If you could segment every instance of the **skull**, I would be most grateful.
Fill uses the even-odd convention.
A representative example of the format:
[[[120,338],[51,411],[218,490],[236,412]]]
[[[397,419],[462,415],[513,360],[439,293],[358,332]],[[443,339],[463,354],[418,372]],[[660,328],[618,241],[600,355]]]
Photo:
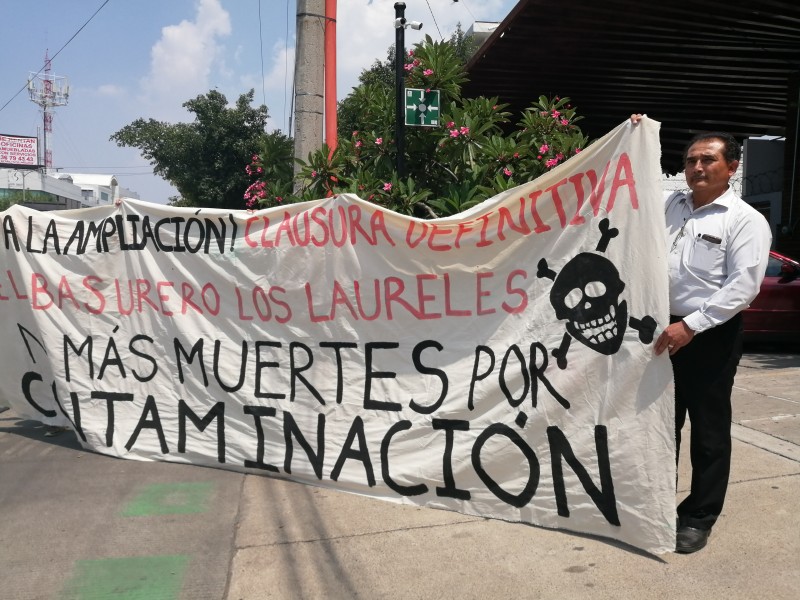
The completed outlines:
[[[625,287],[615,266],[606,258],[597,254],[581,253],[572,258],[564,267],[554,281],[550,294],[550,300],[558,319],[567,319],[566,328],[570,335],[588,347],[602,354],[610,355],[616,352],[621,345],[628,319],[626,301],[619,302],[619,297]]]

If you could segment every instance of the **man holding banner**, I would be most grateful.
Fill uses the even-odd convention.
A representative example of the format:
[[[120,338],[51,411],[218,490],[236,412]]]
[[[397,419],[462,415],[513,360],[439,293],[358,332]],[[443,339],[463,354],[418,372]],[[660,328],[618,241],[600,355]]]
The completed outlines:
[[[626,121],[584,150],[540,177],[449,217],[427,220],[401,215],[349,194],[251,212],[164,206],[134,200],[83,211],[39,212],[16,204],[0,214],[0,338],[16,344],[0,361],[0,382],[17,416],[72,429],[83,447],[108,456],[194,464],[284,478],[382,499],[603,536],[658,554],[675,550],[675,448],[672,368],[666,354],[652,356],[655,332],[669,325],[668,280],[663,267],[667,251],[661,207],[658,124],[649,120],[634,128]]]
[[[771,242],[771,231],[764,217],[735,194],[729,182],[739,166],[740,146],[729,133],[712,132],[698,135],[690,141],[684,153],[685,177],[691,191],[667,193],[665,209],[667,233],[670,303],[670,322],[655,343],[656,355],[668,351],[672,362],[675,381],[676,420],[676,451],[680,445],[680,433],[688,413],[691,424],[690,450],[692,473],[690,494],[678,507],[677,553],[693,553],[706,546],[711,529],[722,510],[729,477],[731,453],[731,393],[735,374],[742,351],[742,312],[757,295],[766,270]],[[642,115],[631,115],[632,122],[638,123]]]

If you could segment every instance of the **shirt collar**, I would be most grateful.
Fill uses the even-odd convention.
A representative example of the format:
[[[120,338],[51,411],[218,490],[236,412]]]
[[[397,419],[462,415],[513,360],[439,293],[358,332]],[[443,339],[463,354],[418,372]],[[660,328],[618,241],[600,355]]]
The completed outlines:
[[[732,187],[729,184],[726,191],[720,196],[705,206],[692,210],[703,210],[712,207],[718,207],[726,210],[731,207],[735,200],[735,195]],[[693,192],[690,190],[684,194],[684,198],[682,200],[690,210],[693,206]]]

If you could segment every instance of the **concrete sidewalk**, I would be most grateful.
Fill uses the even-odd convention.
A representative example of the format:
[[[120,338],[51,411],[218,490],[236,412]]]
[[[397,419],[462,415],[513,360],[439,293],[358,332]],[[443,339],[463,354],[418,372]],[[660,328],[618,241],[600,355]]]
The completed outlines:
[[[253,477],[246,477],[228,595],[231,600],[246,598],[612,598],[795,599],[800,593],[800,390],[800,355],[752,354],[743,358],[736,381],[733,470],[726,508],[705,549],[693,555],[668,554],[658,558],[605,539],[439,511],[394,505],[331,491]],[[687,464],[681,460],[679,494],[686,494]]]
[[[800,493],[800,464],[737,441],[735,448],[735,468],[726,512],[715,529],[708,547],[695,555],[670,554],[657,558],[607,540],[499,521],[466,517],[454,513],[397,506],[334,492],[248,477],[245,483],[228,598],[626,598],[699,598],[708,599],[797,598],[799,581],[800,521],[796,508]]]
[[[185,465],[118,460],[82,451],[71,432],[47,439],[40,423],[18,420],[11,410],[0,416],[0,599],[122,598],[249,599],[276,598],[612,598],[795,599],[800,588],[800,377],[800,355],[747,354],[736,378],[733,470],[726,508],[705,549],[695,554],[655,557],[616,542],[582,535],[396,504],[275,479]],[[681,463],[680,495],[686,492],[686,465]]]

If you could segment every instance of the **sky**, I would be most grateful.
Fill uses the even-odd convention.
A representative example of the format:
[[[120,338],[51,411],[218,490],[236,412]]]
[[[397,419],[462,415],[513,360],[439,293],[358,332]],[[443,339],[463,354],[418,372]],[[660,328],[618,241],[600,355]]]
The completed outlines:
[[[174,123],[193,119],[181,104],[214,88],[224,94],[231,105],[243,93],[255,89],[254,104],[267,104],[270,116],[268,129],[287,132],[291,118],[297,0],[12,0],[3,0],[2,60],[0,64],[0,134],[34,136],[43,128],[41,108],[29,99],[26,81],[44,67],[45,52],[51,59],[51,75],[66,78],[70,92],[68,104],[53,110],[52,129],[46,145],[52,150],[53,168],[64,172],[115,174],[120,186],[138,193],[141,199],[164,204],[178,192],[157,175],[136,148],[119,148],[109,137],[139,117]],[[394,0],[337,0],[337,100],[348,95],[362,70],[387,57],[387,49],[395,42]],[[448,39],[459,23],[465,31],[476,21],[502,21],[519,0],[406,0],[406,19],[423,22],[421,31],[405,30],[406,48],[430,35],[434,39]]]

